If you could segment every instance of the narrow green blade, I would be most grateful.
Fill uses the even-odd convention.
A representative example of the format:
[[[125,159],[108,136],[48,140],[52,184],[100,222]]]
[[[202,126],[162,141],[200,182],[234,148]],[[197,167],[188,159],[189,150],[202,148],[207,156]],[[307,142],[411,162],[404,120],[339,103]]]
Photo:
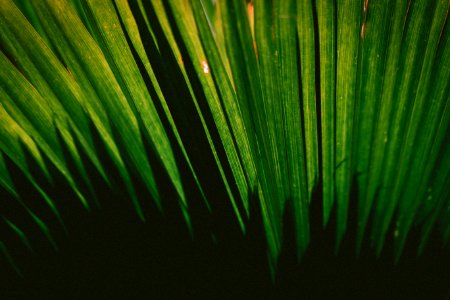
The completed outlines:
[[[77,147],[75,145],[74,137],[76,137],[85,153],[97,169],[104,180],[108,183],[108,179],[95,152],[93,139],[90,131],[88,118],[80,105],[67,90],[61,82],[61,74],[54,74],[56,73],[51,66],[46,65],[44,61],[39,62],[42,55],[38,50],[31,52],[26,49],[27,44],[22,43],[19,37],[14,33],[18,28],[9,23],[7,27],[2,27],[2,34],[1,39],[5,46],[5,53],[14,60],[14,63],[20,70],[40,95],[45,95],[45,101],[38,99],[32,99],[31,105],[42,107],[47,115],[51,110],[54,124],[58,129],[69,150],[73,157],[77,167],[87,185],[90,185],[90,180],[87,175]],[[37,37],[35,32],[24,21],[20,29],[25,31],[25,33]],[[35,114],[34,110],[26,103],[21,105],[23,112],[30,114]],[[72,80],[71,74],[64,70],[65,76]]]
[[[5,218],[3,218],[6,223],[17,235],[26,248],[30,251],[33,252],[33,250],[29,241],[29,240],[23,231],[11,221]]]
[[[249,187],[237,149],[222,106],[211,74],[212,70],[210,64],[205,60],[206,56],[203,50],[198,34],[193,13],[191,8],[188,2],[172,1],[170,2],[175,19],[188,52],[192,60],[194,69],[201,83],[213,118],[221,139],[222,145],[224,148],[240,194],[243,206],[248,214],[249,210]],[[244,214],[238,210],[235,203],[233,204],[236,214]]]
[[[160,207],[160,198],[153,172],[148,162],[140,134],[137,120],[101,50],[89,34],[69,3],[65,1],[50,2],[34,1],[33,5],[46,30],[52,32],[51,38],[58,49],[58,51],[70,69],[74,77],[86,91],[96,99],[90,101],[98,101],[107,113],[110,120],[114,120],[112,127],[118,136],[118,142],[127,161],[137,172],[150,192],[158,207]],[[134,196],[133,198],[134,206],[140,218],[144,219],[140,204]],[[130,181],[127,185],[132,186]]]
[[[360,252],[366,227],[374,199],[366,197],[368,178],[370,172],[369,167],[373,141],[376,133],[375,130],[380,110],[380,106],[389,41],[389,37],[391,33],[392,17],[392,13],[394,1],[385,0],[373,2],[365,2],[363,23],[361,27],[361,32],[360,51],[359,82],[357,108],[355,119],[354,158],[355,161],[354,168],[355,175],[357,180],[358,197],[358,221],[356,243],[357,254]],[[370,8],[371,13],[367,13]]]
[[[11,255],[8,249],[4,243],[2,242],[4,241],[0,241],[0,251],[6,259],[11,267],[14,271],[16,273],[20,276],[23,277],[23,275],[20,269]]]
[[[17,40],[11,45],[17,49],[19,44],[26,52],[35,65],[37,72],[28,77],[36,83],[36,77],[45,76],[45,77],[55,94],[64,105],[70,115],[77,119],[77,124],[81,129],[76,133],[81,143],[90,133],[89,122],[93,123],[100,134],[100,138],[104,141],[105,145],[125,183],[128,191],[133,201],[136,202],[136,196],[127,170],[118,149],[112,137],[112,132],[108,118],[105,111],[88,81],[82,80],[80,84],[74,80],[73,75],[48,48],[47,46],[20,13],[20,11],[10,2],[4,2],[0,9],[2,20],[7,27],[12,32],[12,36]],[[83,117],[83,109],[89,117],[90,121]],[[83,144],[87,148],[93,148],[93,145]],[[20,62],[23,56],[20,56],[15,58]],[[58,44],[63,44],[63,40],[58,40]],[[96,155],[90,151],[86,151],[92,153],[91,158]],[[69,50],[64,53],[70,55]],[[6,37],[2,33],[1,38]],[[51,96],[52,92],[47,94]],[[2,26],[2,30],[6,28]]]
[[[375,133],[373,137],[372,148],[370,155],[369,171],[367,179],[367,190],[365,198],[365,211],[363,208],[362,225],[365,226],[369,216],[371,206],[375,199],[377,192],[379,192],[383,168],[383,162],[386,145],[389,139],[387,135],[389,128],[394,102],[392,97],[394,90],[398,64],[399,62],[402,39],[406,19],[408,11],[408,3],[400,1],[395,3],[393,10],[389,14],[390,18],[389,22],[391,30],[390,31],[387,49],[386,67],[384,73],[382,92],[379,104],[380,109],[377,121],[375,125]],[[379,210],[379,214],[383,214],[383,210]]]
[[[409,9],[410,14],[410,21],[406,29],[402,44],[399,61],[399,68],[396,72],[396,78],[397,82],[392,95],[393,110],[390,116],[390,125],[387,132],[387,136],[388,140],[383,161],[383,176],[381,180],[381,188],[375,214],[374,229],[374,235],[377,253],[380,253],[399,198],[392,195],[396,176],[405,176],[398,172],[398,160],[407,158],[399,156],[406,129],[408,125],[413,107],[423,65],[424,53],[423,49],[427,47],[428,40],[431,26],[431,22],[428,16],[434,14],[435,8],[435,3],[425,0],[412,3]]]
[[[158,158],[165,168],[180,199],[180,204],[184,215],[188,224],[191,224],[187,212],[187,202],[180,175],[169,139],[157,112],[142,76],[127,42],[126,37],[120,26],[120,21],[112,2],[108,1],[86,1],[88,8],[86,11],[91,24],[96,34],[98,42],[108,62],[115,77],[118,81],[121,89],[126,97],[131,108],[135,108],[137,117],[142,123],[150,139],[151,146],[156,153]]]
[[[297,240],[297,249],[298,257],[300,257],[305,253],[309,240],[309,212],[308,189],[306,167],[306,160],[304,148],[304,135],[302,127],[302,109],[300,99],[297,45],[298,46],[297,36],[296,12],[297,12],[295,0],[288,0],[275,2],[275,36],[279,51],[279,55],[280,93],[283,106],[284,126],[284,130],[286,145],[286,152],[287,166],[289,178],[289,192],[288,197],[293,203],[294,220]]]
[[[179,68],[184,78],[197,113],[202,125],[203,130],[220,173],[221,178],[224,184],[231,203],[242,231],[245,232],[245,226],[242,214],[239,210],[229,182],[225,175],[224,169],[220,160],[213,140],[209,129],[206,124],[206,121],[202,112],[188,75],[181,59],[178,58],[182,58],[180,49],[175,40],[175,38],[170,25],[167,14],[161,1],[152,0],[152,4],[157,14],[158,20],[166,37],[175,58],[177,58],[177,62]],[[204,68],[209,71],[209,64],[205,61],[203,64],[204,56],[201,57],[200,64],[195,65],[194,68],[197,74],[201,74],[201,77],[210,76],[210,73],[204,73]],[[193,53],[195,61],[199,62],[198,57]],[[173,6],[172,11],[176,10],[177,8]],[[151,30],[150,25],[148,24],[150,32]],[[144,10],[142,14],[146,14]],[[198,69],[200,65],[201,70]]]
[[[412,225],[415,217],[421,204],[425,199],[428,188],[432,188],[431,192],[436,193],[435,197],[440,197],[439,189],[439,185],[444,184],[448,181],[448,170],[450,167],[448,157],[448,150],[449,146],[448,142],[450,125],[450,98],[448,97],[450,89],[450,83],[446,80],[447,87],[444,96],[445,106],[434,135],[430,134],[435,137],[429,142],[430,148],[426,156],[418,156],[422,159],[423,165],[420,169],[422,171],[414,181],[419,180],[423,183],[414,188],[406,192],[400,202],[399,209],[399,216],[396,225],[395,253],[397,261],[403,250],[407,236]],[[446,56],[447,62],[450,56]],[[448,73],[449,69],[447,66],[446,70]],[[436,169],[436,173],[432,172]],[[447,54],[450,52],[447,50]]]
[[[274,165],[272,152],[274,140],[270,140],[267,112],[267,108],[264,103],[260,78],[249,21],[244,2],[237,0],[220,2],[220,7],[226,48],[236,89],[237,97],[245,126],[249,133],[249,138],[253,139],[250,144],[257,144],[258,148],[252,148],[255,157],[259,157],[256,163],[260,184],[262,197],[259,198],[264,218],[268,218],[263,221],[268,239],[269,254],[271,263],[276,262],[281,246],[281,220],[284,200],[282,190],[274,185]]]
[[[254,9],[255,19],[255,35],[256,49],[260,74],[264,105],[266,108],[266,118],[268,125],[268,132],[269,138],[272,142],[271,156],[274,163],[273,169],[276,185],[280,187],[279,196],[284,203],[290,192],[290,186],[289,171],[287,165],[288,161],[286,155],[286,135],[284,131],[284,102],[280,100],[280,76],[278,52],[279,45],[277,45],[275,38],[275,19],[273,5],[270,1],[256,1]]]
[[[251,147],[247,132],[243,122],[241,113],[238,106],[235,92],[233,88],[231,78],[228,76],[225,65],[220,56],[219,47],[218,43],[216,39],[217,35],[214,28],[211,25],[211,20],[208,19],[205,12],[203,1],[191,1],[192,7],[202,44],[204,48],[207,59],[216,83],[216,87],[221,97],[223,108],[226,114],[227,120],[230,125],[239,155],[247,179],[248,185],[250,190],[254,190],[256,186],[256,182],[257,178],[255,165],[251,150]]]
[[[197,185],[208,208],[209,204],[204,194],[203,189],[200,183],[193,165],[188,155],[184,144],[181,138],[178,130],[161,89],[149,60],[146,54],[136,21],[126,0],[116,0],[115,4],[124,26],[134,48],[142,62],[154,88],[158,99],[162,107],[179,146]]]
[[[314,35],[314,29],[313,6],[312,1],[297,1],[297,24],[300,58],[300,70],[303,107],[303,111],[305,138],[305,145],[308,185],[308,196],[311,201],[312,194],[318,183],[319,172],[318,127],[317,121],[316,86],[316,58],[315,47],[316,39]]]
[[[0,150],[0,184],[4,189],[17,199],[18,195],[15,187],[11,177],[4,160],[3,154]]]
[[[450,148],[448,143],[441,161],[438,161],[438,166],[436,166],[437,171],[434,174],[434,178],[430,184],[426,198],[422,200],[422,207],[429,215],[422,226],[421,235],[418,251],[418,255],[422,255],[432,231],[436,223],[439,219],[447,206],[449,205],[450,193],[450,189],[448,188],[450,185]],[[420,214],[425,214],[421,211],[419,211]],[[444,216],[441,220],[445,220]]]
[[[343,0],[337,0],[337,52],[336,95],[336,126],[335,130],[336,134],[335,155],[335,178],[337,202],[337,235],[336,248],[338,250],[347,228],[347,222],[353,166],[354,164],[352,154],[353,137],[357,88],[358,52],[360,40],[361,25],[360,21],[361,1]]]
[[[27,159],[24,152],[24,146],[28,150],[37,163],[42,169],[44,172],[48,172],[38,147],[34,141],[12,118],[6,111],[0,102],[0,150],[8,156],[24,174],[25,176],[39,192],[48,206],[61,224],[64,225],[58,210],[53,202],[39,186],[34,179],[28,166]],[[6,98],[1,88],[0,91],[0,95],[3,99]],[[16,194],[20,194],[17,190]],[[83,199],[81,195],[78,196]]]
[[[321,121],[322,167],[323,209],[323,222],[325,226],[328,222],[334,202],[335,194],[335,184],[334,180],[335,168],[335,95],[336,73],[336,3],[325,0],[317,0],[316,5],[319,37],[320,85],[320,99]]]
[[[38,146],[42,149],[45,154],[66,179],[71,187],[79,197],[85,207],[89,209],[89,204],[81,192],[66,165],[55,129],[52,125],[54,120],[50,113],[51,109],[47,106],[45,101],[37,92],[14,67],[6,58],[2,53],[0,56],[0,63],[3,67],[0,72],[0,78],[8,92],[6,92],[1,88],[0,95],[2,95],[2,104],[6,111],[23,127],[24,131],[31,136]],[[22,106],[20,110],[18,105]]]

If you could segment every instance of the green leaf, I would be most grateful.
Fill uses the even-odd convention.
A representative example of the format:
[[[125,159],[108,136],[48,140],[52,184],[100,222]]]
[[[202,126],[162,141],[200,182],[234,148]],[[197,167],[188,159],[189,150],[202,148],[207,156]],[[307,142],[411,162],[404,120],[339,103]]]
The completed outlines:
[[[3,154],[0,150],[0,184],[4,189],[5,187],[6,191],[16,198],[18,197],[18,195],[10,174],[8,170],[4,160]]]
[[[58,211],[52,200],[50,200],[43,190],[38,185],[32,176],[31,172],[28,167],[27,160],[25,156],[24,147],[28,150],[38,165],[42,168],[43,172],[48,172],[38,147],[33,140],[11,117],[6,111],[0,102],[0,150],[12,160],[36,189],[40,192],[47,204],[58,219],[62,224],[62,221]],[[2,89],[0,89],[0,95],[4,98],[5,96]],[[17,189],[14,194],[18,194]],[[9,188],[13,188],[11,184]]]
[[[271,148],[270,152],[274,163],[274,178],[278,187],[280,185],[279,200],[284,202],[290,193],[289,172],[287,165],[288,161],[286,155],[286,135],[284,132],[284,101],[279,101],[280,97],[280,88],[279,51],[275,31],[276,17],[271,13],[274,11],[273,4],[269,1],[257,1],[254,8],[255,20],[255,34],[256,50],[260,74],[264,105],[266,108],[266,118],[268,125],[268,134],[271,141]],[[252,145],[256,148],[258,146]]]
[[[192,8],[204,50],[207,58],[208,63],[216,83],[216,88],[221,97],[223,108],[230,126],[233,136],[247,181],[248,187],[251,191],[255,189],[257,177],[255,163],[252,155],[250,142],[248,136],[237,101],[236,94],[232,85],[232,80],[227,74],[226,68],[220,54],[218,43],[216,37],[215,29],[211,27],[211,20],[208,19],[204,8],[203,1],[191,1]],[[248,209],[248,203],[246,203],[246,209]]]
[[[22,277],[23,277],[22,273],[20,269],[11,255],[8,249],[4,243],[2,242],[4,241],[0,241],[0,251],[4,256],[15,273]]]
[[[78,196],[85,207],[89,209],[89,204],[80,191],[75,181],[69,171],[62,156],[62,150],[58,141],[55,128],[52,126],[55,118],[50,114],[51,110],[47,105],[45,101],[29,83],[21,75],[6,58],[2,53],[0,56],[0,63],[3,67],[0,73],[0,78],[8,92],[5,92],[2,88],[0,91],[3,100],[2,104],[8,114],[18,122],[27,134],[29,134],[50,160],[63,175]],[[42,160],[38,158],[41,166],[45,168]],[[23,115],[25,111],[29,116]],[[22,106],[22,110],[17,106]]]
[[[29,240],[23,231],[17,227],[14,223],[9,220],[5,218],[3,218],[4,220],[7,224],[19,237],[21,241],[28,250],[32,252],[33,251],[30,243]]]
[[[190,223],[187,211],[187,201],[182,185],[181,178],[169,140],[143,79],[127,42],[125,35],[120,26],[120,21],[118,16],[115,11],[113,3],[109,1],[86,1],[88,8],[86,11],[91,24],[98,42],[121,89],[128,101],[130,107],[136,109],[134,115],[138,115],[138,121],[142,122],[150,141],[152,148],[165,168],[174,186],[177,193],[180,197],[180,203],[188,224]]]
[[[297,24],[300,59],[300,76],[302,93],[304,129],[305,133],[305,145],[308,186],[308,195],[310,202],[314,188],[318,185],[319,170],[319,158],[318,135],[317,113],[316,103],[317,99],[316,94],[316,57],[315,48],[316,38],[314,34],[314,27],[313,8],[312,1],[297,1]]]
[[[335,16],[336,10],[336,4],[325,0],[317,0],[316,5],[318,27],[320,72],[320,112],[321,125],[322,163],[323,219],[324,227],[328,222],[334,202],[335,194],[335,183],[334,179],[335,169],[335,112],[336,66],[336,20]]]
[[[73,81],[71,75],[66,69],[62,70],[55,70],[52,65],[39,59],[43,55],[47,55],[49,52],[47,48],[29,25],[17,14],[18,27],[15,23],[8,23],[8,25],[2,28],[2,39],[9,55],[20,70],[40,95],[38,98],[33,98],[31,103],[22,103],[23,111],[29,115],[35,114],[34,110],[29,108],[30,105],[38,106],[44,115],[48,115],[51,110],[52,112],[51,117],[47,117],[47,121],[52,118],[50,121],[55,123],[48,126],[49,130],[51,126],[55,125],[58,129],[67,145],[75,161],[77,167],[83,176],[85,183],[90,184],[86,171],[74,143],[73,131],[84,151],[97,169],[105,181],[109,181],[96,155],[87,117],[79,103],[74,99],[74,95],[69,92],[70,88],[64,83]],[[33,42],[24,43],[20,38],[24,38],[31,35]],[[24,30],[24,34],[20,35],[15,34],[19,30]],[[56,59],[47,57],[51,62]],[[45,101],[40,97],[45,94]],[[45,52],[43,53],[37,49],[41,49]],[[11,13],[18,13],[16,10]],[[30,47],[34,50],[30,52]]]
[[[336,66],[337,70],[336,77],[336,103],[335,107],[336,111],[335,143],[335,178],[337,202],[337,236],[336,249],[338,249],[346,231],[348,214],[353,165],[354,164],[352,155],[353,133],[357,87],[358,53],[360,38],[360,18],[361,5],[356,1],[341,0],[337,2],[337,61]]]
[[[413,107],[423,65],[424,53],[423,49],[429,47],[434,47],[438,40],[434,38],[434,42],[428,43],[431,24],[430,20],[427,16],[434,13],[436,4],[428,1],[419,1],[414,3],[409,7],[410,21],[403,37],[399,61],[399,68],[396,72],[396,84],[392,96],[393,109],[390,118],[390,125],[387,131],[387,140],[383,164],[383,168],[384,174],[381,181],[381,187],[374,225],[374,235],[377,253],[380,253],[386,233],[398,201],[398,196],[391,194],[395,186],[395,176],[404,176],[404,174],[398,172],[398,161],[402,145]],[[403,155],[401,159],[406,159]],[[434,19],[439,22],[438,18]]]
[[[281,101],[283,105],[284,127],[287,167],[288,172],[289,194],[286,196],[293,201],[293,208],[294,218],[297,240],[297,249],[299,257],[305,253],[309,240],[309,210],[308,189],[306,167],[306,159],[304,149],[304,134],[302,128],[302,110],[300,100],[300,96],[297,47],[298,46],[296,21],[297,17],[296,2],[292,0],[280,1],[275,4],[275,35],[279,52],[278,60],[280,79],[280,91]]]
[[[34,1],[33,5],[46,30],[52,33],[51,37],[54,41],[59,53],[70,70],[76,80],[91,99],[89,102],[94,102],[105,111],[109,120],[113,120],[112,129],[118,136],[119,141],[117,141],[127,162],[134,168],[147,187],[157,205],[160,207],[160,199],[153,172],[148,162],[138,126],[138,121],[116,79],[103,54],[98,46],[87,31],[71,6],[65,1],[52,2],[50,6],[41,1]],[[121,172],[124,176],[130,194],[134,193],[131,182],[126,174],[125,167],[120,166]],[[132,196],[134,206],[140,218],[144,219],[140,204],[135,196]],[[102,124],[109,124],[106,120]]]
[[[227,199],[243,232],[250,214],[253,196],[258,199],[266,237],[270,271],[274,277],[286,230],[283,223],[288,213],[292,213],[298,259],[306,252],[310,238],[310,228],[316,225],[310,214],[309,205],[323,208],[323,226],[327,225],[336,206],[336,251],[348,232],[347,225],[354,213],[350,200],[357,202],[356,248],[359,254],[371,223],[371,240],[377,254],[381,253],[384,243],[393,235],[395,260],[399,259],[412,228],[421,230],[419,254],[424,250],[432,231],[439,226],[444,241],[450,239],[450,204],[449,200],[450,58],[448,15],[449,7],[446,0],[388,1],[324,1],[170,0],[101,0],[3,0],[0,9],[0,186],[8,196],[7,205],[18,205],[56,250],[57,244],[45,220],[32,211],[21,187],[13,176],[17,171],[65,228],[59,210],[65,202],[50,196],[62,178],[86,209],[97,199],[96,174],[116,192],[117,179],[123,186],[140,219],[145,219],[135,187],[144,185],[160,210],[162,201],[148,151],[173,189],[188,227],[192,234],[188,195],[200,194],[210,212],[223,207],[211,207],[201,180],[210,175],[197,173],[210,167],[223,183]],[[2,225],[30,248],[26,229],[9,216]],[[21,273],[5,240],[1,239],[0,250],[16,272]],[[188,182],[194,183],[195,194],[189,190]],[[111,168],[118,171],[112,176],[108,172]],[[104,148],[108,157],[102,157]]]
[[[380,109],[381,96],[383,92],[384,73],[385,69],[389,42],[389,37],[391,33],[392,15],[392,11],[395,3],[393,1],[385,0],[370,3],[370,13],[368,13],[369,5],[364,5],[364,18],[361,27],[360,56],[360,62],[358,71],[359,79],[354,130],[355,134],[353,150],[354,162],[354,170],[357,181],[358,195],[358,215],[357,238],[356,245],[358,254],[360,251],[364,234],[373,203],[373,197],[367,197],[368,179],[371,170],[369,167],[371,160],[372,146],[376,132],[375,130],[378,120]]]
[[[139,29],[129,6],[125,0],[116,0],[115,4],[117,7],[118,11],[127,33],[135,50],[138,54],[149,76],[156,93],[159,101],[170,124],[171,129],[173,132],[180,148],[197,185],[207,206],[209,207],[209,205],[200,183],[193,165],[188,155],[184,144],[178,131],[178,130],[161,89],[149,60],[146,54],[140,34]]]
[[[181,52],[177,44],[168,20],[168,18],[162,2],[154,0],[152,4],[157,14],[157,16],[168,43],[172,51],[174,59],[176,57],[177,66],[180,70],[187,86],[190,95],[201,123],[205,135],[218,168],[222,180],[225,186],[226,190],[242,231],[245,232],[245,225],[243,221],[242,215],[238,208],[229,182],[225,175],[224,167],[223,167],[218,155],[210,130],[207,125],[204,115],[200,108],[200,106],[185,68],[182,61]],[[198,64],[194,67],[195,71],[202,76],[206,76],[202,69],[206,66],[200,61],[204,60],[204,55],[199,62],[196,53],[192,53]],[[172,10],[176,12],[177,7],[173,7]],[[242,185],[241,186],[241,192],[245,190]],[[228,147],[233,147],[231,143]],[[146,11],[142,11],[144,15]],[[210,99],[216,101],[218,99]],[[207,64],[206,67],[210,68]],[[211,76],[208,73],[207,76]]]
[[[215,124],[220,136],[222,145],[224,148],[240,194],[241,200],[247,214],[249,213],[249,188],[241,161],[240,161],[238,152],[222,106],[211,74],[213,70],[208,62],[196,30],[195,21],[192,10],[188,2],[170,1],[175,20],[177,22],[179,30],[192,61],[194,69],[202,86]],[[232,199],[233,207],[239,219],[242,219],[242,214]]]
[[[379,191],[382,174],[384,157],[386,144],[389,139],[387,135],[389,127],[394,104],[393,95],[395,84],[397,69],[399,63],[402,38],[405,26],[405,22],[408,11],[408,7],[406,2],[395,2],[395,5],[389,14],[390,18],[389,22],[390,26],[389,40],[387,48],[386,67],[384,73],[382,92],[379,104],[380,110],[375,127],[375,131],[372,142],[372,148],[370,156],[369,170],[366,186],[366,192],[362,214],[360,235],[362,234],[366,224],[370,210],[376,195]],[[379,208],[378,215],[384,212]]]
[[[421,204],[421,210],[417,213],[427,218],[422,226],[420,243],[418,249],[418,255],[421,255],[424,251],[426,245],[431,234],[432,230],[447,206],[449,205],[450,193],[448,186],[450,186],[450,168],[447,167],[450,165],[450,148],[447,143],[446,149],[443,153],[441,160],[437,162],[436,171],[433,175],[434,180],[430,180],[430,186],[425,197]],[[445,218],[441,219],[445,221]],[[402,253],[399,253],[398,256]]]
[[[256,165],[260,186],[259,195],[263,219],[268,242],[270,261],[274,264],[281,248],[281,219],[284,199],[282,189],[277,189],[274,184],[274,166],[271,150],[275,141],[270,139],[267,115],[268,108],[265,106],[259,73],[249,21],[243,1],[235,1],[224,1],[220,2],[225,42],[227,52],[235,85],[238,102],[243,118],[246,130],[250,133],[251,145],[257,145],[257,148],[252,148],[253,156],[260,159],[256,161]]]

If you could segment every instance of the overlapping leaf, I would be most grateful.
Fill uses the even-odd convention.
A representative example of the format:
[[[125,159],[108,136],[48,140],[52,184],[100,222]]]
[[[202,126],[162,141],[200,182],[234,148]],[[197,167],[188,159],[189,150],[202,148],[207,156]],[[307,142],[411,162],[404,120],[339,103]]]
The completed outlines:
[[[450,238],[449,174],[450,86],[450,56],[447,0],[389,1],[308,1],[180,0],[96,1],[44,0],[21,1],[3,0],[0,9],[0,186],[26,214],[55,247],[57,243],[50,234],[51,230],[21,197],[22,192],[10,174],[10,163],[20,171],[63,225],[56,202],[30,168],[30,158],[51,186],[55,176],[61,176],[86,208],[91,208],[96,192],[86,165],[86,157],[107,184],[113,181],[98,150],[97,132],[140,218],[145,218],[133,179],[142,182],[159,208],[164,207],[154,167],[149,161],[147,145],[160,163],[179,199],[179,206],[190,230],[189,201],[182,171],[185,164],[208,208],[212,209],[194,158],[207,154],[211,157],[238,223],[244,232],[251,209],[251,196],[258,196],[272,271],[275,265],[283,243],[283,218],[291,212],[294,220],[299,258],[306,251],[310,238],[310,221],[309,205],[321,200],[324,226],[336,212],[337,248],[346,234],[352,201],[357,201],[357,248],[359,252],[367,234],[371,234],[375,251],[380,254],[387,236],[393,235],[396,258],[400,256],[412,226],[422,226],[421,252],[432,231],[439,227],[445,240]],[[27,248],[32,247],[20,225],[5,215],[3,225],[16,234]],[[14,254],[2,237],[0,249],[13,268],[20,273],[20,266],[14,262]],[[68,158],[74,162],[76,173],[69,165]]]

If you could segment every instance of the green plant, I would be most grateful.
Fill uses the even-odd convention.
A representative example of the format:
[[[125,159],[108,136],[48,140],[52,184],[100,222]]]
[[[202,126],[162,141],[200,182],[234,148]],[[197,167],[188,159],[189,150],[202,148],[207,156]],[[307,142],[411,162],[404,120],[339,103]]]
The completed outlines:
[[[9,195],[3,204],[18,203],[56,248],[49,226],[22,198],[10,174],[11,164],[19,169],[63,226],[59,208],[48,191],[54,181],[50,167],[66,181],[87,211],[97,203],[87,164],[87,160],[106,183],[113,184],[99,152],[94,131],[98,133],[107,155],[116,168],[139,217],[145,219],[135,187],[135,178],[143,182],[159,209],[162,202],[154,169],[148,158],[147,145],[164,169],[176,193],[187,227],[191,230],[190,203],[179,165],[185,165],[203,200],[207,208],[210,195],[204,194],[195,157],[202,152],[212,155],[232,207],[244,233],[249,216],[251,195],[256,194],[261,210],[271,265],[275,266],[282,244],[282,219],[288,203],[294,216],[299,258],[306,251],[310,238],[309,204],[313,201],[323,201],[323,219],[326,226],[335,205],[337,216],[337,250],[346,232],[350,197],[358,197],[357,247],[359,252],[364,235],[370,234],[377,254],[381,252],[389,227],[394,223],[395,255],[399,259],[411,226],[421,226],[423,248],[432,229],[439,223],[445,242],[450,236],[449,172],[450,168],[448,135],[449,125],[450,65],[448,15],[448,1],[439,0],[393,1],[272,1],[264,0],[247,3],[241,0],[209,1],[116,0],[112,1],[21,1],[3,0],[0,6],[1,53],[0,58],[0,185]],[[9,227],[31,248],[23,229],[5,209],[3,226]],[[2,241],[1,249],[14,267],[13,254]],[[371,213],[373,217],[372,231],[368,232],[367,225]],[[29,165],[33,163],[39,166],[38,176]],[[317,188],[323,197],[312,196]],[[69,167],[68,158],[74,162],[74,168]],[[198,123],[194,133],[188,129]]]

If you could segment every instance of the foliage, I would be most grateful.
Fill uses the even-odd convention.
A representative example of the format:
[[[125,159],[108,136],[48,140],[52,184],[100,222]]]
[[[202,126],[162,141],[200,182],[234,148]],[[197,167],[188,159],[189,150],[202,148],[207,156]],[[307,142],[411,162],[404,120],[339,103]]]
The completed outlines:
[[[336,249],[347,233],[349,201],[357,201],[358,211],[356,246],[359,252],[365,236],[369,235],[376,252],[380,254],[387,236],[394,239],[396,259],[400,257],[411,227],[422,228],[422,238],[419,249],[423,248],[433,228],[438,225],[446,242],[450,237],[450,160],[449,136],[450,54],[447,0],[390,1],[300,1],[186,0],[104,0],[41,0],[24,1],[2,0],[0,7],[1,52],[0,59],[0,184],[6,197],[2,201],[3,226],[19,237],[26,247],[33,249],[27,237],[28,226],[37,226],[53,245],[58,247],[47,220],[52,217],[65,226],[59,209],[66,204],[52,193],[62,179],[87,210],[98,205],[91,169],[114,190],[116,183],[105,166],[105,160],[111,160],[138,215],[143,221],[142,199],[136,192],[137,182],[142,182],[160,210],[168,200],[161,196],[155,165],[160,163],[177,197],[187,227],[193,231],[189,210],[194,200],[211,209],[220,209],[209,204],[213,195],[206,193],[201,156],[208,155],[216,165],[207,166],[218,173],[243,233],[249,220],[251,205],[260,205],[265,230],[270,263],[274,267],[282,245],[283,219],[286,208],[293,214],[299,258],[306,251],[310,238],[309,205],[315,201],[322,201],[324,227],[334,212],[337,217]],[[35,193],[34,204],[22,196],[29,191],[20,190],[15,173],[20,173]],[[1,251],[19,273],[6,239],[2,238]],[[52,213],[43,218],[35,208],[44,206]],[[196,189],[202,197],[189,199],[187,189]],[[181,170],[188,170],[188,180]]]

